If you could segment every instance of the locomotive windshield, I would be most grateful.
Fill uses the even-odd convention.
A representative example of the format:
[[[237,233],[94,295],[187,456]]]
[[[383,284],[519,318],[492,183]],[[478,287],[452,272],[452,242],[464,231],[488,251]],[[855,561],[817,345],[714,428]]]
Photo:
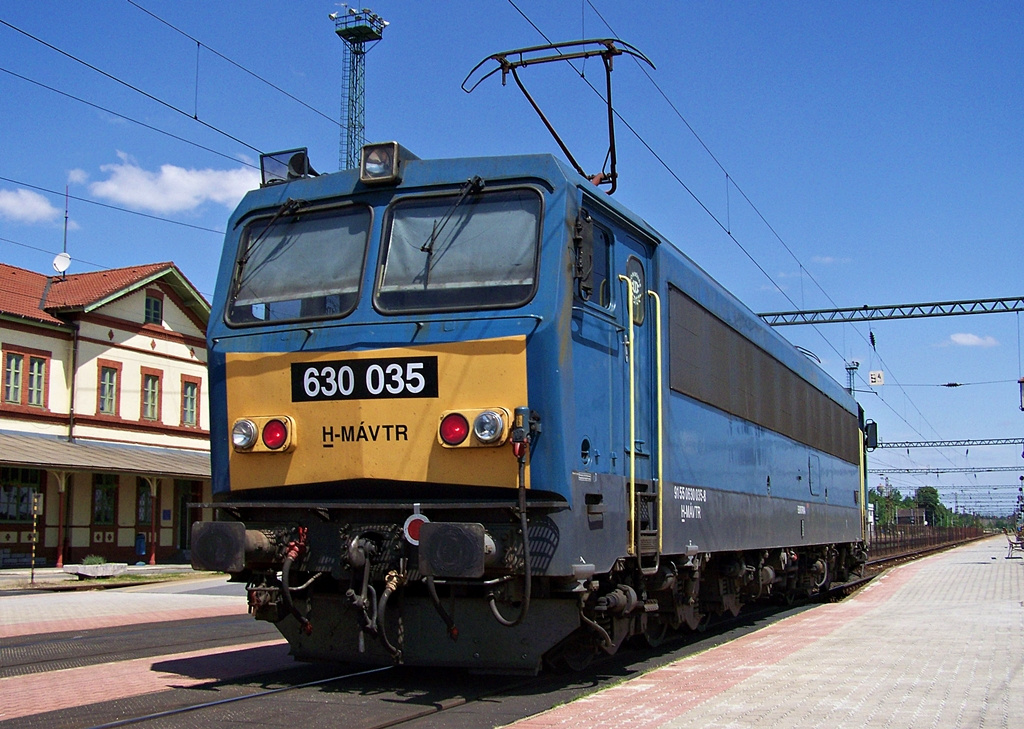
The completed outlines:
[[[534,293],[540,233],[541,196],[533,189],[508,189],[457,195],[408,198],[393,203],[387,218],[376,292],[376,307],[383,312],[431,311],[513,307],[526,303]]]
[[[371,211],[365,207],[348,207],[307,213],[291,212],[254,220],[243,231],[233,290],[234,294],[229,306],[228,320],[233,323],[261,322],[332,317],[348,314],[356,306],[371,221]]]

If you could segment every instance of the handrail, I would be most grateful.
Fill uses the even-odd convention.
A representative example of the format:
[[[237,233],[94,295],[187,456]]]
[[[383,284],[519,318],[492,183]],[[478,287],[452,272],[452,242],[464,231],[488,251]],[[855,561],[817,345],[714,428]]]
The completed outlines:
[[[629,453],[630,461],[629,514],[629,540],[627,552],[631,555],[636,554],[636,486],[635,407],[636,403],[635,382],[635,358],[633,349],[634,337],[634,298],[632,292],[632,283],[629,277],[623,274],[619,274],[618,279],[626,284],[628,289],[627,302],[627,313],[629,321],[628,337],[625,343],[629,363],[630,427]]]
[[[657,508],[658,550],[660,555],[663,548],[663,492],[664,488],[663,471],[663,366],[661,303],[660,296],[653,290],[648,290],[647,294],[655,301],[656,341],[657,412]]]

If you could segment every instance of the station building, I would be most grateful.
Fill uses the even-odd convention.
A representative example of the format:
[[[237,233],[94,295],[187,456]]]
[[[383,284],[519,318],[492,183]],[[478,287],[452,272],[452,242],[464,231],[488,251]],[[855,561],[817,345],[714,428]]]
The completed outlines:
[[[34,545],[37,566],[76,563],[93,554],[113,562],[188,561],[191,522],[211,517],[188,504],[211,501],[205,334],[210,305],[173,263],[167,262],[52,277],[0,263],[0,361],[4,370],[0,398],[0,566],[29,566]]]

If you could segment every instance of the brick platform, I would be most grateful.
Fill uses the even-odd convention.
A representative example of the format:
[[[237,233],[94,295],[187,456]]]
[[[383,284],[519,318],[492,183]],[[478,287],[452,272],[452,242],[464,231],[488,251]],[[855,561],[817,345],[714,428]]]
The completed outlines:
[[[185,688],[217,680],[229,680],[251,674],[293,666],[294,662],[283,639],[238,645],[228,650],[218,648],[5,678],[0,679],[0,722],[47,711],[54,711],[171,689]]]
[[[769,729],[803,727],[1024,727],[1024,559],[1007,560],[1002,537],[969,545],[893,569],[847,600],[798,614],[742,638],[512,725],[518,729],[586,726],[590,728],[670,729],[717,727]]]
[[[175,688],[188,687],[216,680],[228,680],[260,672],[292,667],[295,663],[283,638],[254,641],[229,648],[221,647],[16,676],[0,678],[0,721]],[[219,595],[160,592],[160,586],[141,586],[99,591],[57,593],[41,591],[24,594],[0,595],[0,638],[41,636],[53,632],[77,631],[230,615],[247,615],[245,595]],[[196,587],[221,585],[226,579],[222,576],[192,582]]]
[[[160,594],[137,591],[133,588],[79,593],[55,593],[41,592],[34,594],[0,595],[0,638],[46,633],[57,631],[84,630],[184,619],[247,614],[246,598],[237,596]],[[225,578],[216,578],[210,582],[223,582]]]

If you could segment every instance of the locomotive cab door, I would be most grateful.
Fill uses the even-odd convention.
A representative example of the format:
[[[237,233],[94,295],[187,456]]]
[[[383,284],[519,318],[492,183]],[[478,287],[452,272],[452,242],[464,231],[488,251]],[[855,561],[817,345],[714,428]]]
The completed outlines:
[[[626,235],[622,242],[617,275],[622,293],[621,320],[624,326],[624,355],[623,370],[626,408],[624,414],[626,432],[624,440],[629,492],[629,553],[636,556],[644,573],[658,570],[661,547],[662,496],[661,492],[662,422],[663,394],[661,388],[661,305],[651,277],[653,246]]]
[[[618,476],[626,491],[626,553],[638,558],[644,570],[657,570],[661,546],[660,443],[660,300],[654,290],[652,270],[653,242],[646,242],[640,232],[606,213],[600,203],[585,200],[577,222],[577,298],[581,302],[574,307],[574,339],[576,343],[575,385],[578,426],[583,447],[582,469]]]

